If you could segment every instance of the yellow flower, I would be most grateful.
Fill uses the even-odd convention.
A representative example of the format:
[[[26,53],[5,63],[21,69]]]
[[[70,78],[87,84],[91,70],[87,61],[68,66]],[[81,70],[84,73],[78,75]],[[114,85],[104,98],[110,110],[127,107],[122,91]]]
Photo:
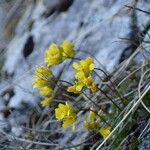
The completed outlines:
[[[65,118],[67,115],[69,110],[68,106],[63,104],[59,104],[58,106],[59,107],[55,109],[55,115],[57,120],[61,120]]]
[[[73,85],[73,86],[68,87],[67,91],[73,93],[79,93],[81,91],[77,91],[76,86],[77,85]]]
[[[78,93],[85,87],[89,88],[94,94],[97,90],[97,87],[95,82],[94,81],[94,80],[91,75],[95,67],[95,66],[94,62],[92,58],[89,57],[84,60],[81,60],[79,64],[77,63],[73,63],[73,67],[75,71],[75,78],[76,80],[74,85],[70,87],[69,87],[67,91],[69,92]]]
[[[105,140],[107,137],[111,132],[111,128],[109,127],[105,128],[100,128],[99,133],[100,131],[100,133],[103,137]]]
[[[97,87],[91,75],[92,75],[93,69],[94,71],[95,66],[94,62],[92,58],[89,57],[84,60],[81,60],[78,65],[78,63],[73,63],[73,67],[75,71],[75,76],[76,82],[75,80],[75,85],[72,86],[68,88],[68,92],[78,93],[85,87],[89,88],[94,94],[97,90]]]
[[[77,118],[76,114],[72,114],[71,116],[64,117],[66,118],[64,119],[62,127],[64,128],[68,128],[69,127],[75,123]]]
[[[87,121],[85,121],[84,126],[86,129],[91,130],[98,129],[99,127],[98,121],[97,117],[93,111],[90,111],[89,114]]]
[[[78,94],[76,93],[80,93],[84,86],[84,84],[79,82],[76,82],[75,85],[74,85],[70,87],[68,87],[67,91],[73,93]]]
[[[42,88],[46,86],[48,86],[49,82],[48,84],[48,81],[50,78],[52,74],[52,71],[46,67],[45,66],[41,66],[37,68],[36,67],[35,74],[35,78],[34,76],[35,79],[33,85],[34,88]]]
[[[85,60],[81,60],[80,63],[82,67],[86,74],[87,72],[87,74],[94,70],[95,67],[94,60],[90,57],[86,58]]]
[[[51,97],[47,97],[49,98],[46,98],[41,101],[41,105],[44,107],[49,106],[52,101],[53,101]]]
[[[41,88],[48,85],[48,82],[45,80],[37,76],[36,75],[35,80],[33,84],[33,88]]]
[[[83,71],[78,71],[77,73],[76,71],[75,77],[78,81],[82,81],[86,79],[85,75]]]
[[[92,123],[95,119],[95,113],[92,111],[90,111],[89,115],[89,119]]]
[[[53,92],[53,91],[50,87],[46,86],[40,89],[40,95],[48,97],[52,96]]]
[[[50,68],[52,66],[55,65],[60,64],[62,61],[62,50],[63,52],[62,48],[61,48],[55,44],[53,44],[55,43],[51,44],[49,48],[45,51],[45,58],[44,60]]]
[[[97,90],[97,87],[92,77],[90,76],[84,80],[83,81],[83,82],[85,85],[86,86],[90,89],[91,89],[91,90],[94,94]]]
[[[75,72],[79,72],[79,71],[84,73],[85,77],[88,77],[92,71],[93,71],[95,67],[94,60],[90,57],[86,58],[85,60],[81,60],[79,64],[75,63],[73,63],[73,67],[75,70]]]
[[[36,68],[35,72],[35,76],[42,78],[47,79],[52,75],[52,71],[46,67],[45,66],[41,66],[37,68]]]
[[[55,109],[55,116],[57,120],[62,121],[63,121],[63,128],[67,128],[74,124],[77,118],[77,116],[73,107],[67,102],[64,104],[60,104],[59,103],[58,108]]]
[[[75,53],[74,48],[74,44],[69,41],[65,40],[60,46],[61,48],[62,46],[63,52],[62,54],[65,59],[67,58],[74,57]]]

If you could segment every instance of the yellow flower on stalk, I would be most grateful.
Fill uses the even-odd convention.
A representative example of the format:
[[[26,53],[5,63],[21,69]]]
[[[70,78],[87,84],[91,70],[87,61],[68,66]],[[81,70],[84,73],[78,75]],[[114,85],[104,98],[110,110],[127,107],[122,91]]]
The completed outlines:
[[[100,128],[99,133],[100,131],[100,133],[103,137],[105,140],[107,137],[111,132],[111,127],[106,127],[108,128]]]
[[[86,86],[90,89],[91,89],[91,90],[94,94],[97,90],[97,88],[96,84],[91,76],[89,76],[89,77],[84,79],[83,82],[85,85]]]
[[[98,120],[96,114],[92,111],[90,111],[89,114],[87,121],[85,121],[84,127],[89,130],[97,130],[99,127]]]
[[[95,67],[94,60],[90,57],[86,58],[85,60],[81,60],[80,63],[82,67],[86,70],[93,71]]]
[[[45,66],[41,66],[37,68],[36,67],[35,74],[35,78],[34,76],[35,79],[33,85],[34,88],[42,88],[46,86],[48,86],[49,82],[48,84],[48,81],[52,75],[52,71],[46,67]]]
[[[79,64],[77,63],[73,63],[73,67],[75,71],[75,78],[76,80],[74,85],[70,87],[69,87],[67,91],[69,92],[78,93],[85,87],[89,88],[94,94],[97,90],[97,88],[96,83],[95,83],[93,78],[92,77],[92,73],[95,67],[95,66],[94,62],[92,58],[89,57],[84,60],[81,60]]]
[[[71,126],[71,125],[75,125],[73,124],[75,123],[77,119],[77,115],[75,113],[71,115],[66,117],[67,118],[64,118],[62,127],[65,128],[67,128]]]
[[[74,46],[74,44],[69,41],[65,40],[60,46],[63,50],[62,56],[63,54],[64,59],[74,57],[75,53]]]
[[[73,63],[73,67],[76,73],[77,72],[83,72],[86,78],[87,77],[88,77],[92,71],[93,71],[95,67],[94,60],[90,57],[86,58],[85,60],[81,60],[79,64],[75,63]]]
[[[62,50],[63,52],[62,48],[61,48],[55,44],[53,44],[55,43],[51,44],[49,48],[45,51],[45,60],[44,58],[45,64],[46,62],[49,67],[50,67],[54,65],[58,65],[58,64],[62,63]]]
[[[59,104],[58,106],[59,107],[55,109],[55,116],[57,120],[61,120],[65,118],[68,114],[69,110],[69,107],[67,105],[63,104]]]
[[[78,81],[82,81],[86,79],[85,73],[82,71],[78,71],[77,73],[76,71],[75,77]]]
[[[35,76],[45,79],[47,79],[52,75],[52,71],[46,67],[45,66],[41,66],[37,68],[36,68],[35,72]]]
[[[80,82],[74,82],[76,83],[72,86],[68,87],[67,91],[72,93],[76,93],[74,94],[80,93],[84,86],[84,84]]]
[[[55,116],[57,120],[62,121],[63,121],[63,126],[62,124],[63,128],[67,128],[74,124],[77,119],[77,116],[73,107],[67,102],[64,104],[60,104],[59,103],[58,108],[55,109]]]
[[[45,80],[37,76],[35,76],[35,80],[33,84],[33,88],[41,88],[45,86],[48,86],[48,82]]]
[[[53,90],[48,86],[46,86],[40,89],[40,95],[47,97],[48,97],[52,96],[53,92]]]
[[[53,100],[51,97],[48,97],[46,98],[41,101],[41,105],[44,107],[49,106]]]
[[[73,86],[68,87],[67,91],[73,93],[79,93],[81,91],[77,91],[76,86],[77,85],[73,85]]]

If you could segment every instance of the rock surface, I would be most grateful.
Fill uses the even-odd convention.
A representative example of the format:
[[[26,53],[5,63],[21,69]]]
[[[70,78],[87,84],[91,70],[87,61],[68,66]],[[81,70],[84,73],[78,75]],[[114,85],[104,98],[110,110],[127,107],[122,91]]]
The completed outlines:
[[[90,54],[85,55],[84,51],[90,53],[96,57],[101,64],[100,67],[104,68],[110,72],[113,71],[116,66],[127,57],[131,55],[132,53],[140,43],[144,37],[145,29],[148,28],[150,22],[149,15],[131,8],[125,7],[126,5],[140,8],[144,10],[150,11],[150,0],[137,0],[139,1],[131,0],[91,0],[75,0],[71,2],[71,0],[67,2],[64,0],[37,0],[35,1],[29,1],[26,5],[24,14],[22,15],[16,28],[14,36],[6,48],[6,58],[4,63],[3,70],[8,77],[0,84],[1,89],[0,91],[1,95],[5,91],[11,87],[15,94],[9,98],[8,106],[19,109],[21,102],[25,102],[36,105],[38,98],[36,92],[32,90],[33,75],[35,67],[43,64],[44,50],[53,42],[60,43],[66,39],[72,40],[76,46],[76,50],[80,50],[78,56],[81,58],[89,55]],[[69,76],[65,74],[63,76],[64,80],[68,80]],[[81,140],[76,138],[73,143],[77,143]],[[33,46],[28,49],[28,45],[31,45],[31,41]],[[68,139],[64,140],[63,144],[67,143]]]

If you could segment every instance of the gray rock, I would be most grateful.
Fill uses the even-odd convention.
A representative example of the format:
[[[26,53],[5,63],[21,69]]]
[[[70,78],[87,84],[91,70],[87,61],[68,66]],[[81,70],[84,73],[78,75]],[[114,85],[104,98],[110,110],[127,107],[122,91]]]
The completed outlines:
[[[80,58],[89,56],[89,54],[85,55],[82,51],[88,52],[95,56],[100,63],[96,62],[97,67],[101,67],[105,68],[109,72],[113,71],[118,64],[126,48],[131,46],[131,42],[118,39],[120,38],[127,38],[131,41],[134,37],[133,24],[136,29],[138,36],[143,30],[143,26],[147,25],[149,21],[149,17],[147,14],[125,7],[125,5],[129,5],[134,6],[148,10],[150,2],[145,0],[138,1],[137,3],[133,0],[115,0],[111,1],[107,0],[74,0],[72,5],[65,11],[61,12],[57,10],[64,6],[54,7],[60,3],[60,1],[39,0],[34,3],[29,3],[24,14],[21,18],[16,29],[15,35],[11,41],[8,45],[7,49],[6,60],[5,59],[3,70],[8,74],[9,78],[6,82],[5,86],[3,86],[3,89],[13,86],[15,94],[10,100],[9,106],[12,107],[19,108],[22,101],[33,104],[39,100],[36,95],[36,91],[33,91],[32,85],[33,81],[33,76],[35,67],[43,64],[44,52],[47,47],[53,42],[60,43],[66,39],[72,40],[76,46],[76,50],[80,50],[76,56]],[[25,45],[28,39],[32,35],[33,37],[33,51],[25,59],[23,53]],[[69,72],[63,74],[62,78],[65,80],[71,80],[69,74],[71,74],[71,67]],[[81,137],[73,140],[75,145],[82,138],[82,134]],[[68,139],[64,139],[63,145],[68,142],[69,136]],[[50,13],[48,12],[55,7],[55,8],[53,12]],[[132,53],[133,49],[131,49],[129,53],[130,55]],[[58,70],[54,69],[54,70],[57,75]],[[63,65],[60,65],[59,68],[63,68]],[[16,128],[12,130],[15,132]],[[9,80],[9,86],[7,83]]]

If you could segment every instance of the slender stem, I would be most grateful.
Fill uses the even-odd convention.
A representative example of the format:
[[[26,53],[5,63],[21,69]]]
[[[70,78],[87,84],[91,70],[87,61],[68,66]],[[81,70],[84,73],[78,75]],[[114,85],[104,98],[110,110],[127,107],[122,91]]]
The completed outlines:
[[[114,104],[121,112],[122,110],[110,97],[101,89],[97,87],[99,90],[101,92]]]
[[[101,118],[103,122],[104,121],[108,126],[112,127],[111,124],[110,124],[101,116],[95,111],[91,109],[89,110],[93,112],[97,115],[97,116]]]
[[[69,58],[73,60],[77,60],[80,61],[81,59],[80,58],[70,57]]]
[[[127,101],[123,96],[122,98],[122,96],[119,92],[114,85],[113,81],[110,79],[109,80],[113,87],[113,88],[112,90],[111,86],[107,85],[113,92],[115,90],[117,95],[119,96],[125,106],[125,104],[124,100]],[[101,69],[97,68],[94,69],[99,70],[103,72],[106,76],[107,77],[109,77],[109,75],[106,75],[108,74]],[[98,77],[102,80],[102,78],[96,73],[98,72],[95,72]]]
[[[106,77],[109,77],[109,75],[103,70],[99,68],[95,68],[93,69],[98,70],[102,72],[103,72]]]
[[[58,82],[64,82],[72,86],[73,86],[73,84],[67,81],[63,80],[58,80]]]
[[[87,97],[89,101],[90,101],[99,109],[100,109],[99,105],[95,102],[82,91],[82,93],[83,93],[85,97]]]

